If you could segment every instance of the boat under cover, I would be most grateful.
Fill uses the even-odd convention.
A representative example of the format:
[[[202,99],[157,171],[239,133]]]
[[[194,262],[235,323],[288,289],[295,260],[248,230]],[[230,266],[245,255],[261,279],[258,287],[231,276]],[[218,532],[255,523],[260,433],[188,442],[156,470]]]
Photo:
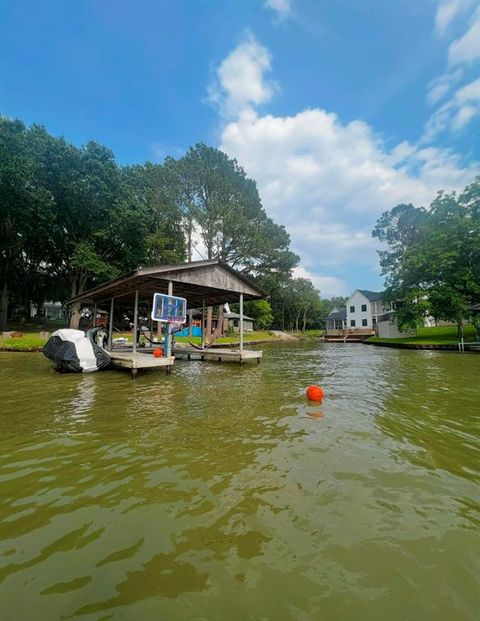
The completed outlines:
[[[94,372],[106,368],[110,363],[110,355],[101,347],[88,338],[83,331],[72,329],[61,329],[54,332],[43,348],[43,354],[53,362],[57,370],[68,372]]]

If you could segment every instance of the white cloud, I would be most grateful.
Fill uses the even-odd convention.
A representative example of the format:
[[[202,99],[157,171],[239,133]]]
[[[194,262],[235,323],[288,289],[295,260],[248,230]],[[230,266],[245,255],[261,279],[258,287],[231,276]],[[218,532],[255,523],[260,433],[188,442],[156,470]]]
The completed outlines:
[[[266,79],[265,75],[271,71],[271,58],[267,49],[259,44],[249,32],[243,42],[232,51],[222,62],[217,70],[215,82],[209,89],[209,99],[219,105],[222,115],[230,119],[249,106],[256,106],[268,102],[272,97],[276,89],[275,83]]]
[[[450,45],[448,52],[448,60],[451,65],[457,65],[463,63],[469,63],[480,58],[480,6],[475,12],[471,19],[468,30],[457,40]]]
[[[434,79],[427,85],[427,100],[430,105],[437,104],[453,87],[457,83],[462,79],[464,72],[462,67],[456,67],[454,70],[447,72],[441,76]]]
[[[279,19],[283,19],[287,17],[290,13],[291,9],[291,0],[265,0],[264,6],[269,9],[275,12]]]
[[[474,106],[468,105],[461,107],[455,115],[452,121],[452,128],[454,131],[458,131],[467,125],[479,112],[479,108]]]
[[[257,180],[264,206],[274,219],[286,226],[291,235],[293,249],[301,255],[303,264],[308,269],[316,264],[331,268],[354,262],[358,265],[371,266],[376,260],[376,242],[371,238],[370,231],[380,213],[403,201],[428,205],[440,189],[451,190],[461,188],[471,180],[478,168],[461,166],[458,157],[447,151],[430,147],[421,149],[406,142],[389,151],[368,125],[360,121],[342,124],[336,115],[320,109],[312,109],[287,117],[257,115],[250,110],[225,126],[220,147],[240,162],[250,176]]]
[[[349,293],[348,287],[345,281],[336,277],[321,275],[311,272],[301,266],[294,268],[293,275],[296,278],[303,278],[311,280],[314,286],[320,291],[323,298],[328,298],[336,296],[343,296]]]
[[[480,78],[469,83],[458,89],[448,101],[435,111],[429,119],[426,128],[423,139],[430,142],[437,135],[442,132],[447,130],[458,131],[462,129],[476,116],[480,113]]]
[[[439,3],[435,17],[435,29],[438,34],[444,35],[455,18],[468,4],[465,0],[452,0]]]
[[[380,213],[402,202],[412,202],[418,205],[429,205],[439,189],[448,191],[462,189],[480,170],[479,164],[462,165],[459,157],[448,150],[429,146],[420,147],[405,141],[390,149],[366,122],[357,120],[344,124],[336,114],[320,108],[307,109],[291,116],[261,115],[254,107],[253,97],[236,97],[236,115],[223,125],[220,148],[238,160],[249,176],[256,179],[264,206],[274,220],[286,226],[292,240],[292,249],[301,256],[301,273],[309,274],[319,288],[329,295],[348,291],[343,278],[348,272],[348,280],[361,278],[361,286],[369,286],[369,280],[375,279],[372,268],[377,262],[378,242],[371,237],[371,231]],[[464,105],[470,105],[477,88],[470,84],[458,97],[458,111]],[[219,93],[220,101],[231,98],[232,87],[224,80],[218,82],[228,87]],[[256,91],[264,92],[264,74],[255,73]],[[458,123],[465,119],[469,112],[464,112]],[[236,57],[236,49],[228,58]]]
[[[430,105],[437,105],[444,101],[432,114],[427,121],[422,141],[427,142],[433,140],[439,133],[451,131],[457,132],[465,128],[477,115],[480,111],[480,99],[477,86],[478,80],[473,79],[479,75],[477,62],[480,58],[480,6],[471,17],[467,29],[462,36],[452,42],[448,49],[448,68],[444,74],[431,81],[427,88],[427,100]],[[460,9],[457,2],[446,2],[439,6],[436,17],[436,27],[438,31],[438,23],[447,25],[447,18],[452,19],[461,10],[472,6],[471,2],[462,2]],[[462,80],[472,80],[455,91],[446,99],[447,94],[451,92],[454,86]],[[439,19],[439,15],[443,17],[443,22]]]

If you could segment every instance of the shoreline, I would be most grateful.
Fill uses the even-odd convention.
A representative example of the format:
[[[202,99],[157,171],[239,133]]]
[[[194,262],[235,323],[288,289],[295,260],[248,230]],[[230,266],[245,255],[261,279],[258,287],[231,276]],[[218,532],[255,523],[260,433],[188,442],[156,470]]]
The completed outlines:
[[[449,351],[459,351],[458,343],[446,344],[438,343],[440,344],[424,343],[398,343],[383,341],[370,341],[366,340],[361,344],[383,347],[391,347],[399,349],[426,350]],[[466,352],[477,353],[477,348],[473,349],[470,348],[471,345],[476,345],[476,342],[465,342],[464,347]]]

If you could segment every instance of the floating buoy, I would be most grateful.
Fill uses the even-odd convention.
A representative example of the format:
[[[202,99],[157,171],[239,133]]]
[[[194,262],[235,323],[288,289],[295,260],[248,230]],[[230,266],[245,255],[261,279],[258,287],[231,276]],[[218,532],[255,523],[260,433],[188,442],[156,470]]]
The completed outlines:
[[[153,355],[156,359],[157,358],[163,357],[163,351],[161,348],[157,348],[153,350]]]
[[[319,386],[317,385],[312,385],[307,388],[306,393],[307,398],[312,401],[320,401],[324,398],[325,394],[324,390]]]

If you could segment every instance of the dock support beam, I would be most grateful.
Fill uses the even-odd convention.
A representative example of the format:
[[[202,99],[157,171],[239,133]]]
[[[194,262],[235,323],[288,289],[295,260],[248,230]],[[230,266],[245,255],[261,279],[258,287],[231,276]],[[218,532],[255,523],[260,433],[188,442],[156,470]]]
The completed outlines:
[[[135,290],[134,311],[133,334],[133,352],[136,353],[137,349],[137,341],[138,319],[138,289]]]
[[[113,321],[114,301],[114,297],[111,298],[110,309],[109,323],[108,338],[108,343],[107,347],[110,352],[112,350],[113,342]]]
[[[170,323],[167,322],[166,325],[165,335],[164,350],[164,356],[167,357],[171,355],[172,349],[172,338],[170,330]],[[173,282],[168,280],[168,288],[167,295],[172,297],[173,293]]]
[[[243,344],[244,334],[244,321],[243,316],[244,318],[243,311],[243,293],[241,293],[240,296],[239,320],[240,324],[240,353],[242,356],[243,352],[243,348],[244,342]]]
[[[92,327],[94,327],[96,326],[97,310],[97,304],[95,301],[94,305],[93,314]]]
[[[201,324],[202,322],[201,329],[201,345],[202,349],[204,348],[205,338],[204,339],[205,327],[205,301],[203,298],[202,303],[202,311]]]

